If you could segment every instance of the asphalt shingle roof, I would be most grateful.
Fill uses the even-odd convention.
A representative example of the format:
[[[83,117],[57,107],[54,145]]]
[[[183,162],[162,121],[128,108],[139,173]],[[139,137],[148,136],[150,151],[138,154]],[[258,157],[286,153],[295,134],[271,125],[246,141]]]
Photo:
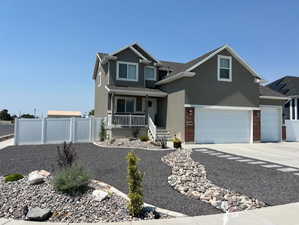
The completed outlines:
[[[278,92],[273,90],[266,86],[260,86],[260,96],[267,96],[282,97],[286,97],[286,96]]]
[[[267,87],[271,88],[271,89],[276,91],[287,96],[299,95],[299,77],[293,76],[285,76],[267,85]]]

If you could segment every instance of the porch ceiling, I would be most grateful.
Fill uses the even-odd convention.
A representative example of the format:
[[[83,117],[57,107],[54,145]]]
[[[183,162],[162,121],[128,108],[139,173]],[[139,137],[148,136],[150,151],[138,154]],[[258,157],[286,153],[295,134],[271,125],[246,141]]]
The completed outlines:
[[[109,93],[113,93],[121,95],[141,96],[158,97],[163,97],[167,96],[167,93],[157,89],[144,88],[130,87],[121,87],[109,85],[108,85],[106,86],[105,86]]]

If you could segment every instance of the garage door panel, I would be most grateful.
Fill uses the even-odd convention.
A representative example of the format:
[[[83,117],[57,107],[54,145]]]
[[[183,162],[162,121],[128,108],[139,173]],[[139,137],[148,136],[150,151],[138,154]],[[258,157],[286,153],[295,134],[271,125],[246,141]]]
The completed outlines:
[[[261,107],[261,141],[266,142],[276,142],[281,140],[281,112],[279,108],[272,107],[268,106],[270,107]]]
[[[199,109],[197,112],[197,118],[196,135],[198,143],[241,143],[245,142],[246,143],[250,142],[250,111],[225,110],[213,110]]]

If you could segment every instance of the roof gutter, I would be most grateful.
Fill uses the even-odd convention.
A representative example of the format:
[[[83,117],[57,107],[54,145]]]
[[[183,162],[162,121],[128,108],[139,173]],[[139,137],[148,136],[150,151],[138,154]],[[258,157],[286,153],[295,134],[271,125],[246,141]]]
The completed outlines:
[[[183,71],[185,72],[181,72],[166,78],[162,80],[155,83],[157,85],[161,85],[172,82],[172,81],[186,77],[191,77],[195,76],[196,73],[195,72],[191,72]]]
[[[271,96],[260,96],[258,97],[262,99],[266,99],[281,100],[288,100],[291,98],[287,97],[283,97]]]
[[[106,90],[110,93],[113,93],[121,95],[139,96],[143,96],[158,97],[166,97],[168,93],[160,91],[158,92],[143,91],[131,90],[112,89],[108,88],[110,87],[105,86]]]

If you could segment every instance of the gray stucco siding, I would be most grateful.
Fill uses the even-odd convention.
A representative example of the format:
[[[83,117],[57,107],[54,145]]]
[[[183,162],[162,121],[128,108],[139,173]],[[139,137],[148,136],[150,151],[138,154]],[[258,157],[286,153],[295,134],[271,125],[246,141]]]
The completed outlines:
[[[108,93],[106,89],[105,88],[106,83],[107,85],[108,76],[106,70],[107,72],[107,67],[99,66],[98,70],[101,70],[102,74],[101,76],[97,76],[95,82],[95,117],[102,117],[107,115],[108,105]],[[99,79],[101,79],[101,84],[99,87]]]
[[[183,78],[162,86],[161,89],[169,93],[179,90],[185,89],[186,93],[185,98],[185,104],[204,105],[236,106],[245,107],[258,107],[259,103],[259,84],[255,83],[255,77],[242,65],[233,57],[232,58],[232,82],[218,81],[217,78],[217,69],[218,59],[217,55],[231,56],[231,54],[226,50],[224,50],[191,71],[196,73],[195,77],[187,78]]]

